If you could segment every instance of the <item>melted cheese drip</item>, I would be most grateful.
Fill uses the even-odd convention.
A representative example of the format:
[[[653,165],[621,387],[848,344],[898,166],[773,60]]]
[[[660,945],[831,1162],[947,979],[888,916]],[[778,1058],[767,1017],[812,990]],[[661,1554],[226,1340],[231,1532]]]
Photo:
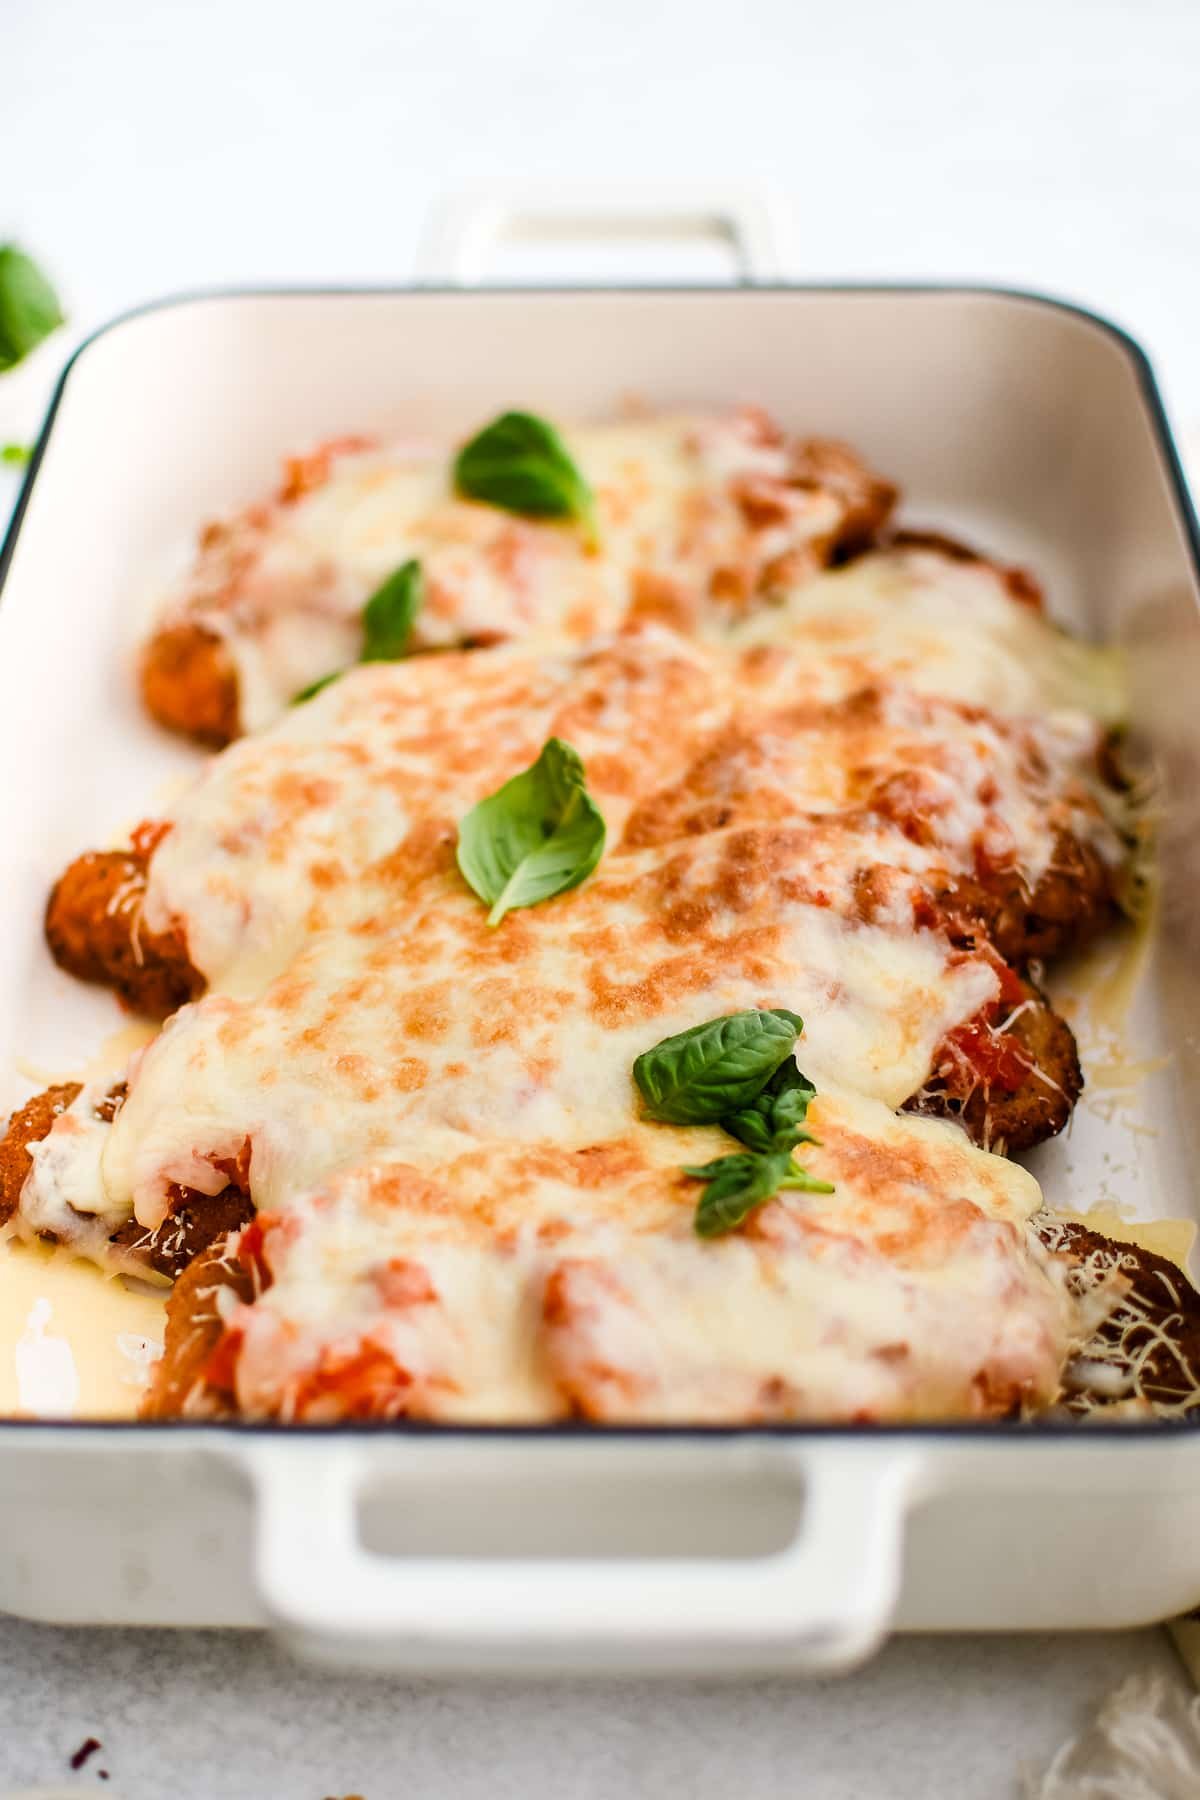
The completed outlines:
[[[1054,971],[1055,1006],[1070,1020],[1088,1068],[1090,1087],[1119,1093],[1136,1090],[1147,1077],[1167,1065],[1165,1058],[1133,1059],[1129,1056],[1127,1030],[1129,1016],[1150,959],[1157,923],[1158,895],[1151,881],[1133,918],[1119,934],[1098,941]]]
[[[914,689],[984,706],[1003,716],[1043,714],[1060,709],[1079,709],[1104,726],[1118,725],[1125,716],[1126,698],[1120,652],[1074,639],[1050,624],[1035,608],[1014,601],[1000,573],[987,564],[956,561],[929,549],[907,549],[862,557],[790,592],[781,606],[782,618],[762,609],[737,628],[737,642],[771,645],[791,636],[819,649],[826,679],[857,685],[865,672],[881,669]]]
[[[95,1418],[132,1416],[161,1346],[164,1300],[137,1284],[108,1280],[93,1267],[40,1246],[9,1244],[0,1249],[0,1415]]]

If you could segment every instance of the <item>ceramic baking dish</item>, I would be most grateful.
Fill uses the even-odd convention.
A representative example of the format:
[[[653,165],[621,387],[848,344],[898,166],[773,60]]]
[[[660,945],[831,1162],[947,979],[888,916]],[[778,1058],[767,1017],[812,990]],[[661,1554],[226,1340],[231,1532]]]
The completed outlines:
[[[1040,296],[969,288],[794,287],[767,280],[762,220],[722,221],[759,279],[724,288],[523,291],[462,288],[219,294],[162,302],[119,320],[86,343],[63,375],[0,560],[0,845],[0,1059],[69,1069],[117,1022],[111,998],[82,989],[52,968],[38,932],[47,885],[71,855],[136,817],[192,752],[168,741],[142,717],[130,678],[130,650],[144,624],[139,602],[205,516],[269,486],[284,448],[351,429],[460,433],[506,405],[571,419],[605,414],[630,391],[654,405],[762,401],[790,427],[842,436],[904,485],[907,519],[955,529],[1039,570],[1065,623],[1127,651],[1136,731],[1165,778],[1160,920],[1121,1043],[1083,1044],[1094,1087],[1067,1140],[1040,1151],[1035,1165],[1053,1202],[1082,1209],[1108,1198],[1148,1217],[1192,1212],[1200,1119],[1200,621],[1196,532],[1151,371],[1138,346],[1103,319]],[[1153,1620],[1200,1603],[1200,1437],[1185,1427],[678,1430],[301,1428],[0,1424],[0,1607],[44,1621],[274,1626],[306,1653],[409,1669],[830,1669],[863,1657],[890,1628],[1118,1627]],[[455,253],[474,257],[495,219],[460,220]]]

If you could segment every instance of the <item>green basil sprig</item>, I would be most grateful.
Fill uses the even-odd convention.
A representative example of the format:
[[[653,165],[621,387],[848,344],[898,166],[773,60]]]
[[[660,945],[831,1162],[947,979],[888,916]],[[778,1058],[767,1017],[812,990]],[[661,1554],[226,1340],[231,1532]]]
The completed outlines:
[[[801,1143],[819,1144],[819,1140],[805,1128],[808,1107],[817,1090],[790,1056],[780,1067],[751,1105],[721,1119],[722,1128],[749,1146],[749,1153],[735,1153],[701,1166],[685,1166],[685,1173],[707,1182],[695,1214],[694,1227],[700,1237],[718,1237],[742,1224],[752,1210],[782,1190],[793,1189],[821,1193],[833,1192],[832,1185],[817,1179],[796,1163],[793,1152]]]
[[[508,412],[495,419],[461,449],[454,465],[454,485],[459,494],[527,517],[578,520],[593,543],[596,537],[595,500],[592,489],[572,459],[559,433],[543,419],[525,412]]]
[[[470,810],[459,826],[457,865],[474,892],[491,907],[487,924],[496,927],[509,910],[530,906],[578,886],[598,864],[605,844],[606,822],[587,789],[583,763],[574,748],[556,737],[548,740],[534,763]]]
[[[360,662],[400,660],[407,652],[409,639],[423,600],[423,574],[420,562],[414,559],[406,562],[383,583],[366,604],[363,614],[364,641]]]
[[[302,704],[313,698],[327,687],[339,679],[343,671],[336,671],[315,680],[296,693],[293,697],[290,704],[294,706]]]
[[[358,659],[360,663],[400,660],[407,654],[409,639],[423,600],[423,573],[419,560],[409,560],[388,577],[367,602],[362,613],[363,643]],[[299,704],[310,699],[338,678],[345,671],[336,671],[311,683],[294,696],[292,704]]]
[[[636,1060],[633,1072],[647,1115],[674,1124],[716,1123],[748,1147],[700,1166],[684,1165],[684,1173],[706,1183],[693,1220],[697,1235],[709,1239],[736,1229],[757,1207],[787,1188],[829,1194],[833,1185],[817,1180],[796,1162],[793,1153],[802,1143],[819,1144],[804,1122],[816,1088],[799,1069],[792,1054],[803,1020],[784,1008],[728,1014],[664,1040]]]
[[[734,1153],[700,1166],[684,1166],[684,1173],[705,1181],[706,1185],[696,1210],[693,1229],[702,1238],[721,1236],[741,1225],[753,1210],[783,1190],[794,1189],[820,1193],[832,1193],[833,1185],[818,1180],[796,1163],[790,1153],[785,1150],[760,1153]]]
[[[635,1060],[633,1073],[648,1116],[680,1125],[714,1123],[752,1102],[791,1051],[803,1024],[798,1015],[782,1009],[740,1012],[720,1017],[663,1040]]]
[[[6,371],[20,362],[63,322],[63,314],[56,293],[45,275],[27,255],[12,244],[0,246],[0,372]]]
[[[780,1065],[750,1106],[725,1115],[720,1121],[723,1128],[753,1150],[766,1151],[776,1147],[781,1136],[794,1133],[788,1147],[804,1142],[816,1142],[804,1128],[809,1105],[816,1094],[815,1086],[798,1068],[792,1056]]]

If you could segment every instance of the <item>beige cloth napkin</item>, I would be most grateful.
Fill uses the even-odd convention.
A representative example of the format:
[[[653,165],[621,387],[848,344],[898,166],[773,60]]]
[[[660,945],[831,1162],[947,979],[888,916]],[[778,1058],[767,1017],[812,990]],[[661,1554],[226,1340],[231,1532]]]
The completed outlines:
[[[1189,1693],[1184,1684],[1157,1675],[1129,1677],[1100,1707],[1095,1718],[1079,1736],[1066,1743],[1043,1772],[1025,1771],[1022,1778],[1023,1800],[1196,1800],[1200,1793],[1200,1696]]]

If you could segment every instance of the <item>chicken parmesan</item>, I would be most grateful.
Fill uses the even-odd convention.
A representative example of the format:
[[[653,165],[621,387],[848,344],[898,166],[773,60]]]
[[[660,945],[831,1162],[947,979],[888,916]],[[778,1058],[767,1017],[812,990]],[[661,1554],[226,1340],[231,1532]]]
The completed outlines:
[[[647,420],[562,433],[535,414],[509,413],[451,451],[347,439],[290,461],[276,497],[208,529],[142,658],[142,692],[157,718],[222,748],[167,810],[141,823],[122,848],[85,852],[64,872],[47,901],[46,940],[59,963],[160,1024],[120,1077],[58,1085],[15,1113],[0,1148],[0,1224],[113,1272],[175,1284],[148,1416],[608,1423],[920,1420],[1035,1415],[1077,1399],[1138,1284],[1130,1249],[1054,1226],[1034,1178],[1012,1158],[1065,1128],[1083,1082],[1073,1035],[1046,995],[1046,965],[1116,922],[1132,883],[1130,817],[1113,750],[1123,699],[1113,659],[1057,630],[1031,577],[939,537],[892,530],[893,488],[842,445],[788,436],[760,413]],[[1158,1403],[1110,1374],[1103,1399]]]
[[[336,440],[286,462],[279,488],[270,498],[205,527],[193,563],[168,595],[142,661],[142,690],[151,714],[172,728],[218,745],[272,721],[305,686],[356,659],[363,605],[379,582],[411,558],[421,561],[427,596],[412,637],[415,650],[487,645],[536,637],[587,638],[628,618],[660,619],[690,632],[734,618],[788,591],[834,559],[868,543],[890,514],[896,491],[840,443],[787,437],[761,412],[745,409],[731,414],[640,420],[569,433],[568,448],[592,494],[596,539],[558,519],[485,505],[455,486],[452,463],[440,448],[359,438]]]

